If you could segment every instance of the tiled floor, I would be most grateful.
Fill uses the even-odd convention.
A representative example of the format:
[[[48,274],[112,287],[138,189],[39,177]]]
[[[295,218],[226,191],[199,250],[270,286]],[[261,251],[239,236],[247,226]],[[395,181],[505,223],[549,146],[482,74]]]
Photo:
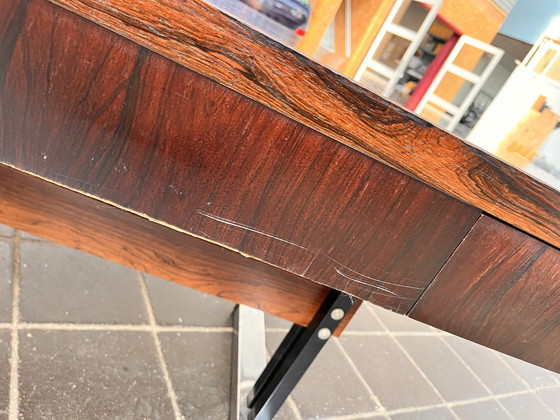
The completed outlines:
[[[0,225],[0,376],[0,419],[73,419],[226,419],[229,407],[233,304],[191,290],[40,239]],[[394,420],[433,419],[560,419],[560,376],[499,354],[370,305],[363,305],[342,338],[331,340],[299,384],[278,415],[277,419],[390,419]],[[289,327],[286,322],[267,317],[267,345],[272,353]]]

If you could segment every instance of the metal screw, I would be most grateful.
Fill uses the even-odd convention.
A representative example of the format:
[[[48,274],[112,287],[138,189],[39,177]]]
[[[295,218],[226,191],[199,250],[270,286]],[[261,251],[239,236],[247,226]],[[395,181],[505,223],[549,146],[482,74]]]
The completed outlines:
[[[322,340],[326,340],[331,336],[331,332],[328,328],[324,327],[326,328],[321,328],[318,332],[318,337]]]
[[[342,308],[336,308],[332,310],[330,315],[332,319],[337,321],[341,320],[344,316],[345,314]]]

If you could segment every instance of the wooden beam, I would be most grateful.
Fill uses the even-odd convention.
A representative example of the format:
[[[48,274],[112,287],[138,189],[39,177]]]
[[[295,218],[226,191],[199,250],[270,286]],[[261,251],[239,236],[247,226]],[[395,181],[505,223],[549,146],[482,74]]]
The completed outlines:
[[[304,326],[308,324],[328,293],[328,288],[228,250],[214,244],[198,239],[111,205],[0,164],[0,222],[53,241],[206,293],[262,310],[272,315]],[[351,313],[338,330],[338,335],[352,316]]]
[[[369,0],[367,4],[361,0],[360,4],[363,10],[357,11],[353,11],[353,13],[371,13],[372,7],[375,12],[371,17],[369,22],[364,31],[360,31],[360,35],[350,57],[341,72],[347,76],[353,78],[356,74],[370,48],[389,13],[394,4],[394,0]]]
[[[318,48],[324,35],[334,18],[343,0],[317,0],[312,9],[310,21],[306,33],[297,46],[297,48],[300,52],[309,56],[313,56]]]

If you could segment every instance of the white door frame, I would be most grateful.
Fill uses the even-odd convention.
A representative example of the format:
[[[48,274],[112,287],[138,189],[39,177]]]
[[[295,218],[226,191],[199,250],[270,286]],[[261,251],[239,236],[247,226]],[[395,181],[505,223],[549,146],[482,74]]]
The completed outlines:
[[[411,0],[431,6],[429,11],[418,31],[414,31],[393,22],[406,0],[396,0],[390,12],[358,70],[354,78],[357,82],[361,79],[367,69],[371,69],[389,79],[383,91],[383,95],[388,96],[392,94],[398,82],[403,75],[410,61],[420,45],[436,17],[439,10],[442,5],[442,0]],[[408,40],[410,44],[396,68],[392,69],[373,58],[379,47],[382,41],[387,34],[392,34]]]
[[[452,116],[444,127],[450,131],[453,131],[496,66],[504,54],[504,51],[494,46],[487,44],[468,36],[463,35],[459,40],[416,108],[415,112],[419,114],[425,109],[426,105],[430,102],[442,108]],[[465,98],[459,106],[454,105],[435,94],[436,90],[447,73],[451,73],[461,78],[471,82],[473,86]],[[452,63],[465,45],[474,47],[492,55],[493,56],[483,72],[479,76]]]

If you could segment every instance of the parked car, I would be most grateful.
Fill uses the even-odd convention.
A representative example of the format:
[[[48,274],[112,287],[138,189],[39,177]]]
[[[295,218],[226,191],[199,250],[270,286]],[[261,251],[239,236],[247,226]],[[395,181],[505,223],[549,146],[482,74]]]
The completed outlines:
[[[310,16],[310,0],[241,0],[245,3],[269,17],[292,29],[296,29],[306,25]]]

